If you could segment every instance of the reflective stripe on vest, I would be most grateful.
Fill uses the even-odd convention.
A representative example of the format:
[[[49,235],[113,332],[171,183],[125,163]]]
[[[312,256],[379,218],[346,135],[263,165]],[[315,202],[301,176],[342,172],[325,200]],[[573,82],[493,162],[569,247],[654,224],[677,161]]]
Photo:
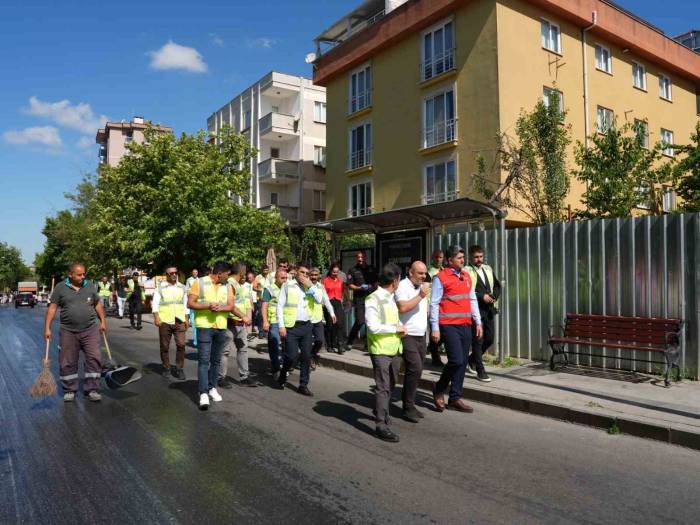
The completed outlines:
[[[271,300],[267,302],[267,319],[270,324],[277,324],[277,307],[280,290],[280,287],[275,283],[267,288],[270,294]]]
[[[108,283],[104,283],[100,282],[99,285],[99,290],[98,295],[102,297],[108,297],[111,295],[111,291],[109,289],[110,284]]]
[[[221,305],[227,305],[230,297],[230,286],[227,282],[217,286],[212,282],[209,276],[198,279],[199,289],[198,303],[217,303]],[[228,312],[213,312],[209,310],[195,310],[195,326],[198,328],[208,328],[227,329],[227,324]]]
[[[323,321],[323,304],[313,301],[310,307],[310,319],[312,323],[317,323]],[[317,283],[315,286],[323,296],[325,291],[321,284]]]
[[[368,348],[369,354],[392,356],[402,353],[402,344],[401,337],[395,333],[372,334],[368,329],[367,336]],[[366,299],[365,304],[370,303],[375,303],[379,314],[381,324],[388,325],[399,325],[399,315],[398,308],[394,300],[390,298],[381,298],[376,290]]]
[[[472,283],[471,278],[466,270],[462,271],[458,277],[451,268],[445,268],[437,275],[443,287],[443,295],[439,304],[439,324],[464,325],[470,325],[472,321],[471,302],[470,298],[472,289]]]
[[[185,286],[178,282],[174,285],[167,285],[160,282],[158,289],[160,297],[159,310],[159,316],[162,322],[169,324],[174,324],[176,319],[180,319],[182,321],[186,321],[186,316],[184,303],[185,291]]]

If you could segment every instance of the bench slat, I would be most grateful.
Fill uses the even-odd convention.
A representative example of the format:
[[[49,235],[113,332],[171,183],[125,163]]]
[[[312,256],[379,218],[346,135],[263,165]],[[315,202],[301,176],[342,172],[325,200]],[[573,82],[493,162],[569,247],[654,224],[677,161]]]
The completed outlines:
[[[593,341],[594,340],[571,338],[564,337],[562,338],[550,338],[548,342],[559,343],[564,343],[591,346],[614,348],[629,350],[659,352],[666,352],[665,348],[655,347],[647,347],[632,345],[621,344],[617,343]],[[612,358],[615,356],[607,356]]]

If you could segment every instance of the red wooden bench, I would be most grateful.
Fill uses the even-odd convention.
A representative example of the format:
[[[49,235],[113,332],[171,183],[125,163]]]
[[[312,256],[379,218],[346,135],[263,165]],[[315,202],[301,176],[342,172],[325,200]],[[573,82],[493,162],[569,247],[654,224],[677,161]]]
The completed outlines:
[[[551,327],[548,342],[551,349],[550,368],[554,371],[558,363],[568,364],[568,354],[635,361],[657,364],[665,364],[665,385],[670,386],[670,373],[674,367],[677,371],[677,380],[680,380],[680,368],[678,364],[680,353],[680,337],[683,321],[676,319],[628,317],[571,313],[567,313],[564,327]],[[575,352],[570,349],[580,346],[593,347],[601,347],[631,351],[655,352],[664,354],[665,363],[622,356],[606,356],[588,353]]]

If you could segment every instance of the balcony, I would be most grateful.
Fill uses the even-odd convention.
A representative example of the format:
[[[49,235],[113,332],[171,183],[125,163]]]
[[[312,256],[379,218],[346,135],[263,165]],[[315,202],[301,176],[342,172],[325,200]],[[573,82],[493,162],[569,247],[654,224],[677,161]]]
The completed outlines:
[[[435,122],[432,126],[424,128],[424,148],[430,148],[442,144],[452,142],[456,140],[456,119],[447,119],[447,120]]]
[[[297,182],[299,178],[298,171],[299,162],[272,158],[258,163],[258,176],[261,183],[282,184],[289,184]]]
[[[295,139],[299,136],[298,122],[294,116],[279,113],[271,112],[259,119],[259,129],[260,137],[274,141],[285,141]]]
[[[271,204],[260,208],[261,210],[266,211],[278,210],[281,217],[287,220],[292,223],[298,222],[298,207],[294,206],[279,205],[275,205]]]
[[[455,49],[452,48],[436,54],[420,64],[420,77],[421,81],[426,81],[451,70],[455,68]]]
[[[348,170],[351,171],[366,167],[371,166],[372,162],[372,151],[370,147],[366,149],[358,150],[351,153],[350,156],[348,166]]]
[[[448,191],[435,193],[423,193],[421,197],[422,204],[431,204],[451,201],[457,199],[459,196],[459,190]]]

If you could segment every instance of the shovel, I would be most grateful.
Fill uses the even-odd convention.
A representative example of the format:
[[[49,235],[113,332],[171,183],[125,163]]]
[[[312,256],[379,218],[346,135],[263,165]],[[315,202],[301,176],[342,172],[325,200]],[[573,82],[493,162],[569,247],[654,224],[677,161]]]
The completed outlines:
[[[112,358],[108,342],[105,334],[103,332],[103,337],[108,357],[108,361],[102,366],[102,374],[108,387],[112,389],[117,389],[142,378],[142,374],[134,367],[123,366],[119,366]]]

